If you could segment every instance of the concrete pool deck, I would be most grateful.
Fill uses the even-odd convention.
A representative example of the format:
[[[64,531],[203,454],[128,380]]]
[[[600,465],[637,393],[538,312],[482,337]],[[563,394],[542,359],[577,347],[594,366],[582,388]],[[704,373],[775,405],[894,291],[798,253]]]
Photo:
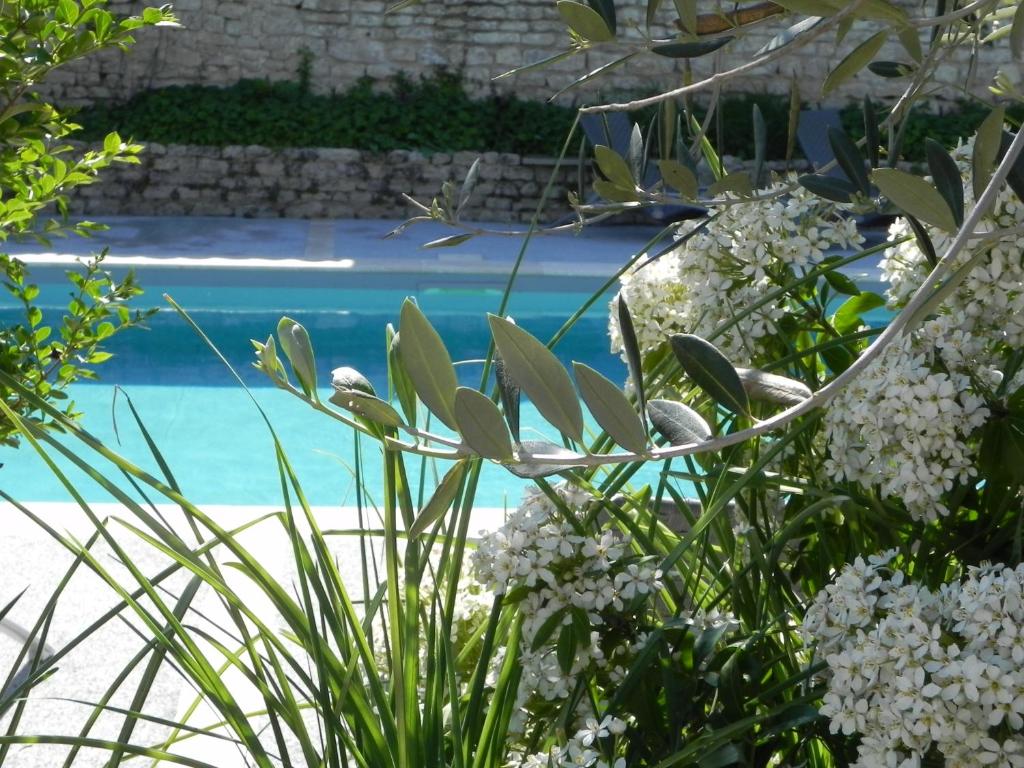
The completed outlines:
[[[108,247],[110,266],[142,268],[156,265],[199,268],[239,267],[278,270],[305,269],[319,271],[353,273],[394,272],[507,274],[521,248],[522,236],[481,235],[454,247],[424,248],[424,244],[459,232],[433,222],[417,223],[392,239],[385,236],[402,222],[398,220],[334,220],[246,219],[215,217],[99,217],[94,220],[111,228],[90,238],[55,238],[50,246],[33,243],[11,243],[6,249],[35,265],[63,265]],[[577,236],[570,232],[533,237],[522,266],[522,275],[608,277],[661,229],[647,226],[624,225],[588,228]],[[509,224],[480,225],[485,228],[509,230]]]
[[[423,248],[426,243],[459,232],[434,222],[417,223],[393,238],[385,238],[402,220],[337,220],[247,219],[220,217],[96,217],[96,222],[110,227],[91,238],[55,238],[49,246],[31,242],[5,244],[6,251],[38,267],[62,267],[109,247],[108,266],[115,268],[164,268],[268,270],[349,276],[384,275],[397,272],[433,275],[483,275],[504,278],[514,263],[522,244],[522,236],[480,235],[453,247]],[[648,225],[589,226],[583,231],[534,236],[529,245],[519,273],[524,278],[562,277],[586,280],[595,285],[611,276],[664,229]],[[877,279],[877,259],[850,268],[849,275],[869,281]],[[472,225],[502,231],[510,230],[509,224]]]
[[[148,632],[130,609],[110,622],[61,660],[54,676],[33,690],[18,732],[29,734],[75,734],[86,721],[90,708],[78,702],[97,702],[128,661],[141,649]],[[66,548],[15,507],[0,502],[0,517],[4,522],[0,606],[25,590],[9,617],[23,627],[31,627],[74,559]],[[47,642],[56,651],[119,601],[115,592],[84,565],[76,572],[61,596]],[[339,533],[359,527],[356,509],[320,507],[312,509],[316,520],[329,539],[340,572],[354,601],[362,600],[359,538]],[[279,524],[270,518],[241,533],[238,539],[269,574],[286,587],[294,583],[296,571],[288,542]],[[96,504],[91,506],[99,519],[107,521],[119,544],[147,577],[154,576],[173,562],[122,525],[137,520],[117,504]],[[167,664],[155,682],[144,712],[170,721],[183,716],[195,702],[195,691]],[[96,529],[79,507],[63,503],[28,503],[30,509],[60,533],[84,543]],[[169,750],[223,768],[248,766],[230,742],[198,736],[177,744]],[[198,592],[187,622],[230,640],[219,628],[233,626],[216,593],[205,587]],[[236,569],[223,568],[230,588],[274,630],[283,630],[283,622],[262,592]],[[51,768],[62,764],[68,747],[50,745],[14,746],[6,764],[16,768]],[[203,511],[228,530],[280,511],[280,507],[203,506]],[[131,590],[138,586],[109,546],[101,542],[91,549],[100,565]],[[245,711],[261,710],[261,699],[239,674],[228,671],[223,676]],[[504,509],[475,509],[469,528],[472,534],[501,525]],[[133,744],[156,746],[169,733],[166,727],[140,721]],[[5,678],[20,645],[0,633],[0,683]],[[91,735],[98,738],[116,739],[123,718],[113,714],[101,717]],[[111,701],[111,705],[129,709],[145,660]],[[97,768],[106,764],[109,754],[99,750],[84,750],[74,763],[75,768]],[[179,573],[165,583],[164,601],[172,607],[187,582],[186,574]],[[159,512],[187,539],[184,517],[174,505],[158,505]],[[218,721],[212,712],[199,710],[189,721],[195,727]],[[207,644],[204,649],[215,668],[224,658]],[[223,566],[236,558],[221,549],[215,559]],[[368,526],[379,529],[379,523],[371,519]],[[0,729],[6,728],[7,720],[0,717]]]

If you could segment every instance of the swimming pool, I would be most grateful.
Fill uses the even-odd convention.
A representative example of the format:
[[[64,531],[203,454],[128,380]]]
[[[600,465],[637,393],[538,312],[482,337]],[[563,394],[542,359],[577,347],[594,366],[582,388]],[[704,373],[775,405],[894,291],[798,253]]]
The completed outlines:
[[[74,258],[110,245],[115,272],[133,266],[148,292],[139,305],[157,306],[164,291],[185,307],[242,376],[257,401],[266,410],[313,505],[354,504],[354,439],[351,431],[273,387],[252,367],[251,339],[266,339],[283,314],[295,318],[309,329],[317,355],[319,381],[328,383],[330,370],[343,364],[360,370],[382,391],[386,385],[384,326],[396,323],[403,298],[414,295],[445,341],[454,361],[482,359],[489,337],[485,313],[496,311],[519,246],[516,240],[480,238],[451,250],[425,251],[419,247],[433,232],[384,243],[379,238],[394,223],[215,220],[111,220],[111,230],[96,242],[75,243],[31,266],[34,280],[41,283],[44,311],[58,312],[67,297],[63,273]],[[281,497],[271,438],[248,394],[179,316],[165,308],[151,320],[149,329],[131,331],[114,338],[108,347],[115,355],[101,370],[102,384],[76,384],[71,393],[84,416],[84,427],[154,474],[157,469],[122,399],[115,408],[115,384],[129,394],[189,499],[206,504],[276,504]],[[541,238],[532,245],[507,311],[525,328],[545,341],[652,234],[649,229],[601,228],[576,239]],[[562,361],[581,360],[621,383],[626,369],[607,349],[607,294],[586,314],[555,349]],[[24,501],[65,501],[71,497],[31,451],[0,448],[0,488]],[[476,503],[489,507],[515,506],[526,483],[497,466],[485,466]],[[558,434],[524,401],[522,416],[525,436],[558,440]],[[382,485],[375,444],[365,440],[363,471],[370,497]],[[68,471],[90,501],[109,501],[107,494],[77,471]],[[462,383],[479,386],[480,364],[459,365]],[[0,297],[0,323],[16,311]],[[660,467],[651,466],[638,479],[653,483]],[[870,272],[854,275],[862,285],[873,281]]]
[[[267,411],[312,504],[351,505],[357,499],[352,467],[355,449],[353,431],[317,413],[298,400],[274,388],[250,365],[254,358],[249,339],[265,339],[285,313],[307,327],[316,350],[319,381],[330,382],[330,370],[343,364],[359,369],[381,391],[386,391],[385,325],[397,323],[401,303],[410,288],[448,346],[458,369],[462,384],[478,386],[487,345],[486,312],[498,309],[501,292],[491,280],[449,280],[445,286],[438,277],[417,277],[418,284],[394,274],[389,278],[394,287],[335,288],[312,285],[270,285],[233,270],[234,287],[165,283],[170,276],[150,272],[148,286],[161,279],[160,287],[184,307],[245,380],[257,402]],[[102,367],[102,383],[76,384],[70,393],[84,415],[83,426],[144,468],[158,472],[123,398],[115,405],[115,383],[131,398],[189,499],[206,504],[274,504],[281,496],[271,436],[250,397],[192,329],[173,310],[163,309],[149,321],[149,329],[128,331],[113,338],[107,347],[115,356]],[[589,297],[596,280],[557,281],[547,277],[542,291],[535,285],[513,295],[509,310],[519,324],[545,340]],[[625,378],[625,366],[607,350],[607,294],[573,327],[556,350],[563,362],[583,360],[618,382]],[[0,449],[0,486],[18,500],[63,501],[70,498],[38,457],[26,450]],[[476,503],[491,507],[516,506],[526,483],[497,466],[486,466]],[[364,440],[363,476],[370,498],[381,485],[381,470],[374,443]],[[522,413],[524,437],[559,439],[527,402]],[[60,462],[90,501],[108,501],[107,493],[65,462]],[[44,312],[60,311],[60,283],[44,283]],[[17,310],[0,307],[0,322]],[[583,290],[565,290],[568,281]],[[142,305],[153,302],[151,289]]]

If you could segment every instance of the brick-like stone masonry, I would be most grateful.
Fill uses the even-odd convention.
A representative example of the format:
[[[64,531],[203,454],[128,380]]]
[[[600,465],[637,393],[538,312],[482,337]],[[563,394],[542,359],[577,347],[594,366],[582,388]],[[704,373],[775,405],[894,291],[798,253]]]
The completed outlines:
[[[98,183],[76,189],[71,200],[72,212],[91,215],[197,215],[275,218],[402,218],[420,214],[401,196],[405,193],[428,205],[447,179],[460,185],[475,158],[481,158],[478,182],[461,218],[467,221],[525,222],[531,219],[555,168],[555,159],[503,153],[436,153],[430,156],[405,150],[377,153],[345,149],[272,149],[256,146],[213,147],[149,144],[137,165],[116,165],[104,170]],[[577,189],[581,175],[575,158],[560,166],[539,223],[548,224],[563,219],[572,212],[566,196]],[[591,189],[592,173],[587,166],[582,172],[583,198],[594,200]],[[728,169],[741,170],[744,163],[725,157]],[[773,161],[768,167],[779,172],[785,164]],[[804,171],[802,162],[793,169]]]
[[[382,82],[400,71],[415,77],[442,66],[463,72],[468,89],[476,95],[510,90],[527,99],[545,99],[581,75],[619,56],[628,48],[615,44],[603,45],[557,64],[495,82],[494,76],[526,63],[537,61],[567,48],[568,37],[552,0],[425,0],[400,12],[384,14],[394,0],[177,0],[173,4],[185,28],[143,30],[131,55],[107,52],[55,73],[47,83],[53,94],[66,103],[125,98],[142,89],[188,83],[230,85],[245,77],[294,81],[303,49],[312,57],[311,86],[319,93],[345,89],[365,75]],[[825,33],[814,43],[728,82],[727,92],[787,92],[792,81],[798,79],[804,100],[818,100],[817,89],[830,65],[866,38],[868,31],[857,24],[837,47],[834,32]],[[646,53],[560,98],[560,103],[590,102],[623,95],[647,94],[679,85],[685,72],[683,62]],[[693,60],[694,76],[706,74],[714,63],[720,70],[746,61],[781,31],[778,22],[760,26],[714,55]],[[830,99],[840,104],[869,92],[883,99],[899,92],[905,84],[863,72]],[[627,45],[640,41],[648,0],[616,0],[620,40]],[[960,87],[968,76],[968,49],[962,56],[942,63],[936,74],[939,80]],[[992,46],[981,50],[972,86],[984,88],[996,66]],[[673,36],[674,4],[664,1],[651,32],[656,38]],[[119,13],[132,13],[159,0],[111,0],[109,8]],[[891,43],[879,54],[882,59],[908,60],[898,43]],[[904,0],[911,14],[921,14],[920,3]],[[997,49],[1009,56],[1005,40]]]
[[[423,154],[404,150],[376,153],[345,149],[272,149],[256,146],[213,147],[148,144],[139,165],[116,165],[104,171],[99,182],[76,190],[72,199],[72,211],[94,215],[213,215],[259,217],[338,218],[401,218],[418,212],[401,197],[404,192],[429,205],[447,179],[460,184],[475,158],[481,157],[478,183],[463,216],[468,220],[529,221],[554,169],[554,159],[494,153]],[[577,166],[574,159],[563,167],[552,190],[544,221],[551,221],[569,212],[567,193],[577,185]]]

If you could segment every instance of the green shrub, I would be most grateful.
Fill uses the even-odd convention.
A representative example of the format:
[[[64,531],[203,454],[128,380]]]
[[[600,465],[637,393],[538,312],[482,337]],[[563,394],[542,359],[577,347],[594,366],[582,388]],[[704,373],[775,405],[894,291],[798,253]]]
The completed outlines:
[[[117,125],[119,131],[141,141],[218,146],[233,144],[255,144],[272,147],[346,147],[376,151],[411,149],[432,151],[489,150],[527,154],[557,154],[574,119],[574,109],[501,96],[471,100],[457,75],[442,73],[419,81],[397,76],[388,91],[377,90],[369,79],[363,79],[344,93],[312,94],[300,83],[245,80],[226,88],[199,85],[175,86],[143,92],[123,103],[92,105],[79,114],[84,139],[96,139]]]

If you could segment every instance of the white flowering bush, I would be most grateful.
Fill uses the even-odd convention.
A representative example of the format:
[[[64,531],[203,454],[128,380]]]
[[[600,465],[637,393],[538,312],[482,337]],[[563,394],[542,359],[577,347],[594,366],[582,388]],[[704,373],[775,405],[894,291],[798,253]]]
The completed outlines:
[[[903,571],[890,567],[895,551],[849,564],[813,601],[802,624],[806,642],[817,643],[817,655],[827,663],[827,689],[820,712],[830,719],[830,732],[858,738],[856,768],[933,764],[938,756],[946,766],[1020,768],[1024,760],[1024,565],[970,567],[964,580],[944,583],[934,590],[912,582]]]
[[[652,261],[642,261],[621,277],[621,293],[631,310],[639,347],[644,354],[656,351],[674,333],[689,333],[712,339],[735,365],[758,365],[777,356],[784,333],[778,322],[788,313],[802,314],[807,310],[787,297],[763,304],[765,293],[791,284],[795,278],[818,266],[837,249],[848,249],[863,242],[852,218],[842,216],[834,204],[824,201],[798,186],[786,195],[781,192],[791,186],[794,179],[778,180],[753,201],[737,201],[721,209],[702,231],[692,233],[696,223],[685,223],[678,233],[682,243],[674,250]],[[609,328],[613,353],[624,350],[617,315],[613,310]]]
[[[663,575],[651,558],[640,555],[631,539],[611,525],[593,525],[594,497],[565,482],[551,489],[555,500],[538,490],[527,492],[521,505],[498,531],[483,532],[471,557],[475,579],[516,607],[522,625],[517,649],[504,648],[496,655],[495,670],[509,652],[516,651],[520,675],[516,705],[508,730],[518,738],[510,765],[621,768],[657,750],[658,737],[648,735],[650,712],[631,712],[633,701],[646,700],[648,711],[665,674],[701,680],[724,662],[713,655],[729,632],[739,627],[735,618],[719,610],[679,610],[671,615],[665,605]],[[644,670],[657,679],[641,683],[630,670],[641,655],[653,652],[675,668]],[[528,747],[547,734],[553,721],[566,722],[568,738],[550,740],[541,751]],[[701,669],[693,668],[693,645],[706,632],[708,646],[697,654]],[[609,714],[610,702],[628,688],[637,692]],[[703,717],[687,724],[696,733],[706,722]],[[628,733],[645,735],[642,740],[628,740]],[[685,649],[689,649],[690,665],[681,661]],[[704,682],[703,689],[713,697],[713,688]]]
[[[1024,338],[1024,233],[1011,232],[964,251],[952,267],[967,269],[966,277],[921,326],[891,345],[858,379],[832,402],[824,420],[829,449],[826,471],[835,479],[857,482],[876,489],[882,497],[901,501],[915,519],[933,520],[950,512],[946,499],[955,487],[980,482],[979,462],[983,431],[995,405],[1001,411],[1020,383],[1013,378],[1019,362],[1013,356]],[[889,250],[880,264],[890,308],[900,310],[934,266],[902,217],[890,228],[890,239],[901,241]],[[1024,222],[1024,206],[1009,187],[1003,190],[977,230],[979,234],[1020,227]],[[953,156],[962,175],[965,202],[971,206],[971,141],[955,149]],[[934,227],[926,228],[936,253],[943,254],[950,244],[950,236]],[[1000,455],[995,462],[1013,461]]]
[[[574,696],[582,681],[599,673],[606,681],[624,678],[634,644],[638,643],[650,601],[662,587],[660,569],[631,551],[629,539],[613,530],[591,531],[583,526],[583,513],[590,497],[565,483],[556,490],[570,519],[538,489],[527,493],[521,506],[499,530],[483,534],[471,556],[476,578],[489,589],[516,603],[522,616],[519,656],[521,675],[517,705],[511,729],[522,734],[533,719]],[[573,721],[595,716],[588,698],[581,699]]]

